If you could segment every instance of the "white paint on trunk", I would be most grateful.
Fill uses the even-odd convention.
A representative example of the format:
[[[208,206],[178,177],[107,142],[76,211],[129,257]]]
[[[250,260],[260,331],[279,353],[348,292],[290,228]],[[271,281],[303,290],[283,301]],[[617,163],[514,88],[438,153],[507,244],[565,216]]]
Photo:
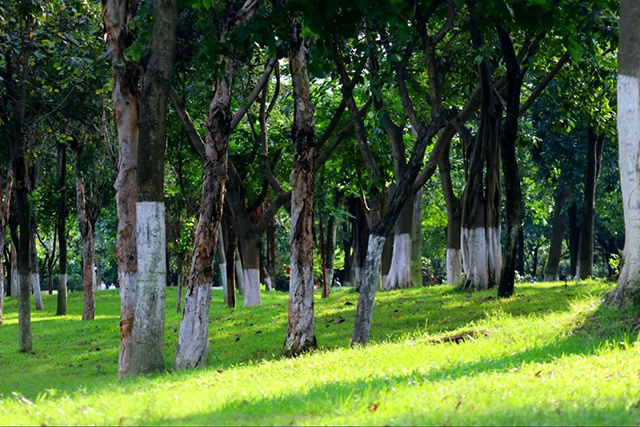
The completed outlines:
[[[238,249],[236,248],[234,259],[236,278],[236,285],[238,292],[242,295],[244,295],[244,291],[245,287],[244,282],[244,275],[242,263],[240,255]]]
[[[484,227],[469,229],[463,227],[461,230],[461,246],[464,271],[466,276],[465,287],[472,287],[477,290],[483,289],[487,289],[489,285],[488,256],[486,233]]]
[[[197,367],[201,367],[206,364],[209,347],[209,311],[211,295],[211,286],[208,285],[204,286],[194,286],[189,289],[185,298],[185,302],[184,317],[180,326],[179,341],[176,356],[176,369],[181,369]]]
[[[44,306],[42,296],[39,278],[39,273],[31,273],[31,278],[33,290],[34,299],[35,303],[35,309],[39,311],[44,310]]]
[[[500,241],[501,233],[501,227],[496,228],[490,228],[486,229],[487,245],[487,257],[489,276],[489,281],[495,284],[499,284],[502,265],[502,254]]]
[[[265,278],[266,290],[268,291],[272,291],[273,289],[271,278],[270,276],[266,276]]]
[[[154,371],[164,367],[163,358],[164,336],[166,268],[165,208],[163,202],[136,202],[136,239],[138,266],[135,299],[135,308],[131,347],[131,353],[127,375],[134,375]]]
[[[135,307],[135,301],[137,278],[136,273],[126,273],[119,271],[118,277],[120,286],[119,291],[121,302],[121,323],[127,330],[131,330],[133,323],[133,318]],[[124,377],[128,371],[131,349],[131,334],[126,334],[121,337],[121,343],[119,355],[119,363],[118,374],[119,378]],[[66,274],[65,276],[65,284],[66,282]]]
[[[459,249],[447,248],[446,253],[446,264],[447,284],[457,286],[461,284],[462,278],[461,250]]]
[[[619,144],[619,166],[625,225],[624,264],[616,288],[607,295],[608,302],[615,306],[620,307],[636,303],[640,292],[640,81],[635,77],[619,74],[617,86],[618,96],[618,110],[617,117]],[[579,277],[579,271],[575,276]]]
[[[382,288],[385,290],[389,290],[397,288],[407,288],[411,286],[410,272],[411,274],[411,237],[409,233],[403,233],[401,234],[396,234],[394,237],[392,258],[389,271],[386,280],[383,281]]]
[[[227,276],[227,266],[226,262],[219,264],[220,275],[222,284],[224,303],[227,304],[228,279]]]
[[[261,296],[260,279],[260,274],[259,269],[244,269],[244,306],[256,306],[262,304]]]

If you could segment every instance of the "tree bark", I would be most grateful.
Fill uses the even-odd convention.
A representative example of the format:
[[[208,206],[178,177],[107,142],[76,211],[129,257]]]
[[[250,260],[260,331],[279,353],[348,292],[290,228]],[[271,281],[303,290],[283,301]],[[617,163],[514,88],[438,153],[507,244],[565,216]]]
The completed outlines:
[[[330,294],[333,279],[335,274],[334,270],[335,260],[335,254],[337,242],[337,232],[338,220],[336,215],[331,215],[327,225],[327,238],[325,243],[326,265],[326,272],[328,283],[328,290]],[[344,197],[343,193],[336,193],[335,207],[339,209],[342,205]]]
[[[182,300],[184,277],[185,279],[184,270],[184,262],[185,254],[179,253],[177,256],[177,270],[178,274],[176,296],[176,311],[180,314],[182,311]]]
[[[595,130],[592,126],[588,126],[587,149],[587,168],[585,176],[584,193],[584,198],[581,227],[580,229],[579,262],[579,279],[583,279],[590,278],[593,274],[594,238],[595,206],[596,189],[605,137],[596,135]]]
[[[217,229],[221,220],[228,169],[228,154],[229,136],[231,129],[231,93],[234,64],[233,57],[220,56],[222,70],[215,83],[213,96],[209,108],[206,121],[206,134],[201,203],[198,226],[196,233],[187,293],[185,303],[184,317],[181,324],[176,359],[176,369],[205,366],[209,349],[208,322],[212,277],[212,265],[217,234]],[[219,39],[222,44],[228,42],[228,32],[237,25],[251,18],[260,2],[254,0],[248,0],[236,14],[229,13]],[[231,7],[234,2],[230,2],[227,7]]]
[[[85,192],[85,183],[78,170],[76,178],[77,212],[78,222],[83,242],[82,263],[83,299],[83,320],[90,320],[94,319],[95,315],[94,263],[95,253],[95,237],[93,224],[89,217],[88,208],[88,203]]]
[[[10,276],[10,291],[12,299],[18,299],[18,290],[19,282],[18,278],[17,257],[17,246],[13,238],[11,242],[10,255],[10,263],[11,267]]]
[[[228,287],[227,270],[224,239],[223,238],[222,228],[219,225],[217,235],[217,243],[216,256],[217,258],[219,271],[222,283],[224,304],[228,304],[227,300],[228,296]]]
[[[619,68],[617,88],[618,109],[619,163],[626,233],[624,253],[624,264],[616,288],[606,295],[605,300],[608,305],[618,308],[640,305],[640,191],[640,174],[637,163],[640,153],[640,130],[638,126],[640,122],[640,52],[637,47],[640,36],[640,4],[632,0],[621,0],[620,5]]]
[[[307,65],[309,60],[309,39],[301,36],[302,25],[299,21],[290,23],[291,37],[289,51],[289,63],[293,87],[294,113],[291,135],[295,150],[291,180],[292,191],[291,202],[290,259],[291,272],[289,290],[289,303],[287,331],[282,354],[294,356],[317,347],[314,325],[313,240],[313,207],[315,190],[314,165],[316,154],[315,146],[317,138]]]
[[[56,315],[66,315],[67,311],[67,247],[66,224],[67,209],[66,202],[66,152],[67,146],[63,143],[59,143],[57,148],[58,166],[58,185],[60,193],[59,197],[58,218],[57,217],[58,224],[57,228],[59,249],[58,270],[58,289],[57,298]]]
[[[411,286],[411,238],[413,223],[413,197],[409,197],[403,207],[394,227],[393,253],[387,278],[383,285],[383,290],[389,290],[397,288],[407,288]]]
[[[134,322],[135,300],[137,280],[136,227],[136,205],[137,195],[136,191],[140,103],[140,92],[139,85],[140,79],[139,64],[126,59],[125,51],[137,38],[131,29],[139,4],[139,0],[104,0],[103,5],[103,21],[113,73],[113,84],[112,97],[114,104],[114,119],[118,136],[119,154],[117,168],[117,176],[115,182],[118,223],[116,241],[116,256],[118,267],[118,280],[120,289],[121,307],[120,335],[121,339],[118,368],[118,377],[122,378],[128,375],[131,349],[131,333]]]
[[[521,90],[526,69],[520,70],[509,32],[499,25],[498,34],[507,68],[507,77],[508,81],[506,103],[506,117],[500,140],[500,150],[502,161],[502,167],[504,171],[507,233],[504,256],[498,289],[498,297],[508,297],[513,296],[515,284],[515,274],[518,252],[518,240],[520,229],[520,209],[522,196],[516,149],[516,143],[518,135],[518,126]],[[501,207],[498,203],[498,212]],[[498,234],[498,246],[500,237]]]
[[[172,78],[176,41],[177,0],[154,0],[153,5],[153,29],[148,61],[144,70],[140,116],[140,128],[138,150],[138,158],[146,161],[138,163],[136,214],[136,246],[138,269],[133,328],[131,334],[131,350],[127,377],[159,370],[164,367],[163,354],[166,287],[166,247],[164,189],[164,157],[166,146],[166,120],[168,96]]]
[[[442,187],[447,209],[447,213],[446,258],[446,264],[447,284],[455,286],[461,285],[462,281],[461,235],[462,217],[462,206],[461,201],[454,193],[451,177],[451,166],[449,158],[449,147],[448,147],[439,166]]]
[[[570,197],[570,190],[567,188],[559,188],[556,197],[554,207],[554,212],[549,252],[544,272],[544,281],[553,281],[558,280],[558,276],[559,264],[561,260],[562,246],[563,239],[565,228],[565,224],[562,212],[564,202]]]

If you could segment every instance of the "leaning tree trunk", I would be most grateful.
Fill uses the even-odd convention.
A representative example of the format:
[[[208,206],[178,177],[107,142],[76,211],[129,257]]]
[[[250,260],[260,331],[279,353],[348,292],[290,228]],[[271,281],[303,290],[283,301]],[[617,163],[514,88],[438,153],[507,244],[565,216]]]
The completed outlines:
[[[83,242],[82,263],[83,297],[83,311],[82,320],[91,320],[95,318],[95,298],[94,275],[95,239],[93,225],[89,219],[87,209],[87,202],[85,192],[85,184],[83,178],[77,175],[76,182],[77,204],[77,212],[78,222]]]
[[[114,119],[117,131],[119,154],[115,184],[118,221],[116,240],[116,254],[121,303],[120,338],[121,338],[118,368],[118,377],[122,378],[128,375],[131,349],[131,332],[133,328],[137,277],[136,231],[136,202],[137,160],[139,129],[140,95],[139,83],[140,79],[139,64],[126,59],[125,51],[137,38],[131,31],[138,4],[138,0],[104,0],[103,5],[103,22],[106,34],[113,74],[113,85],[112,96],[114,104]]]
[[[314,164],[316,153],[315,147],[317,138],[307,65],[309,60],[309,39],[301,36],[302,26],[300,22],[291,23],[291,39],[289,51],[289,62],[294,94],[294,116],[291,134],[295,150],[291,180],[292,191],[291,204],[290,257],[291,272],[290,276],[288,322],[283,354],[293,356],[316,347],[316,340],[314,324],[313,241],[313,206],[315,189]]]
[[[640,156],[640,92],[640,52],[637,47],[640,36],[640,4],[633,0],[620,0],[619,70],[617,90],[618,108],[619,163],[624,212],[626,237],[624,252],[624,264],[616,288],[606,295],[605,300],[611,306],[619,308],[640,304],[640,170],[636,161]]]
[[[578,273],[579,279],[583,279],[590,278],[593,274],[594,238],[595,206],[595,201],[596,189],[603,147],[604,137],[596,135],[593,127],[589,126],[588,131],[587,164],[587,168],[585,176],[584,195],[584,199],[580,234],[578,260]]]
[[[411,242],[411,261],[410,272],[411,282],[413,286],[423,286],[422,267],[422,210],[423,190],[422,188],[414,195],[413,208]]]
[[[544,272],[544,281],[554,281],[558,279],[558,271],[562,253],[562,245],[565,228],[565,224],[562,212],[564,202],[568,199],[570,193],[568,188],[564,188],[557,192],[555,203],[549,252]]]
[[[44,307],[40,283],[40,279],[38,267],[38,257],[36,249],[35,221],[32,218],[31,225],[30,252],[30,287],[33,291],[35,306],[35,310],[40,311],[44,309]]]
[[[163,369],[164,328],[166,288],[166,245],[164,191],[164,156],[166,145],[166,120],[168,96],[173,73],[176,39],[177,0],[154,0],[153,5],[153,29],[148,61],[144,70],[140,116],[140,129],[138,149],[138,158],[146,161],[139,162],[137,180],[138,199],[136,203],[136,247],[138,268],[133,329],[131,333],[131,350],[127,375],[136,375]]]

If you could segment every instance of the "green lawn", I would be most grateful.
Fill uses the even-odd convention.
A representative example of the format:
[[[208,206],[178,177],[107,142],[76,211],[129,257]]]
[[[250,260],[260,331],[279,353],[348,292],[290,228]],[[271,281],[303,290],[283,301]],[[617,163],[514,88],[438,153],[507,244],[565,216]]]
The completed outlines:
[[[33,353],[18,354],[16,301],[5,299],[5,324],[0,327],[0,424],[372,424],[385,425],[422,424],[565,424],[638,425],[640,421],[640,347],[637,343],[639,313],[613,313],[600,305],[601,295],[613,285],[597,282],[571,284],[566,292],[560,283],[518,285],[516,297],[502,301],[495,299],[495,290],[469,294],[444,286],[377,293],[370,346],[353,350],[348,348],[357,296],[350,288],[335,291],[328,300],[316,299],[316,333],[321,350],[293,360],[280,357],[286,327],[287,294],[264,293],[262,307],[226,309],[219,291],[213,293],[211,328],[212,353],[208,369],[177,373],[172,370],[180,318],[174,307],[174,289],[169,291],[165,339],[166,372],[143,378],[117,382],[119,299],[114,291],[97,292],[97,319],[86,323],[81,320],[82,294],[69,295],[69,316],[55,317],[55,297],[45,296],[45,312],[33,312]],[[484,331],[461,343],[442,343],[437,339],[467,331]]]

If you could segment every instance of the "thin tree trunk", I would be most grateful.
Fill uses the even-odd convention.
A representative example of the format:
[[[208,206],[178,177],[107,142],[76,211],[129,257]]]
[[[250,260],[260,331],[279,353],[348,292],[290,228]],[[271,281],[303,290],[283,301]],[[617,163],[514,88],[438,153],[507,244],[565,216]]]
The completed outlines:
[[[571,276],[577,277],[578,269],[579,240],[580,238],[580,227],[578,221],[578,206],[574,200],[569,206],[568,210],[567,210],[569,222],[569,242],[570,262]]]
[[[236,305],[235,286],[236,282],[236,268],[235,264],[237,248],[237,234],[234,227],[232,215],[228,209],[225,209],[223,213],[224,214],[223,221],[224,226],[223,228],[226,246],[227,272],[227,291],[225,300],[229,308],[234,308]]]
[[[244,306],[257,306],[262,304],[261,296],[259,250],[260,241],[259,237],[254,233],[249,234],[241,231],[240,238],[240,247],[242,255],[243,281],[242,287],[244,299]]]
[[[596,189],[604,142],[604,137],[596,135],[594,127],[590,126],[588,128],[587,168],[585,176],[584,195],[584,199],[580,234],[579,257],[579,279],[585,279],[593,276],[594,238],[595,204]]]
[[[640,120],[640,52],[637,45],[640,34],[640,4],[633,0],[620,0],[619,70],[617,88],[618,109],[619,161],[620,175],[624,212],[626,234],[624,252],[624,264],[616,288],[606,295],[605,300],[609,305],[618,308],[636,305],[640,303],[640,176],[637,161],[640,155],[640,131],[638,127]]]
[[[181,314],[182,311],[182,298],[184,277],[184,262],[185,254],[179,253],[177,257],[177,270],[178,274],[176,296],[176,311]]]
[[[398,288],[407,288],[411,286],[411,235],[413,224],[413,197],[409,197],[396,221],[394,228],[393,252],[390,267],[386,281],[383,284],[383,289],[388,290]]]
[[[59,249],[58,272],[58,286],[56,315],[66,315],[67,311],[67,253],[66,218],[67,214],[66,197],[66,152],[67,144],[59,143],[57,148],[58,166],[58,184],[60,195],[58,213],[58,224],[57,228]]]
[[[291,182],[292,190],[291,205],[290,257],[291,271],[289,293],[289,311],[287,331],[283,351],[285,355],[294,356],[317,346],[314,325],[313,240],[313,209],[315,186],[314,174],[315,148],[317,138],[307,65],[309,60],[309,39],[301,36],[302,26],[301,22],[291,22],[291,38],[289,52],[289,62],[294,94],[294,116],[291,134],[295,150]]]
[[[351,267],[353,258],[351,254],[352,244],[353,240],[351,238],[352,234],[352,230],[349,230],[349,221],[343,221],[343,239],[344,261],[343,278],[342,282],[343,286],[350,286],[351,284],[350,280],[352,267]]]
[[[36,249],[36,238],[35,231],[36,227],[34,218],[31,221],[30,256],[30,282],[31,282],[30,286],[33,291],[36,312],[44,309],[44,304],[43,304],[38,267],[38,257]]]
[[[562,245],[565,228],[565,223],[562,213],[562,209],[565,201],[569,198],[570,192],[568,188],[560,188],[555,198],[554,213],[549,251],[544,273],[544,281],[554,281],[558,279],[558,271],[562,253]]]
[[[244,269],[241,256],[240,251],[237,245],[234,252],[234,258],[235,274],[237,285],[238,291],[240,295],[244,295],[244,287],[245,289],[244,280]]]
[[[459,286],[462,282],[462,264],[461,241],[462,213],[462,205],[460,199],[455,195],[451,179],[449,153],[449,148],[445,153],[442,161],[439,167],[443,192],[447,208],[447,215],[446,256],[446,264],[447,284],[455,286]]]
[[[327,225],[327,238],[325,244],[326,268],[327,272],[328,288],[329,293],[330,293],[335,273],[334,271],[336,246],[337,242],[337,232],[338,220],[336,215],[331,215]],[[336,208],[340,208],[342,205],[344,197],[342,192],[336,195]]]
[[[166,120],[168,96],[173,73],[176,39],[177,0],[154,0],[153,5],[153,29],[148,61],[144,70],[140,116],[140,129],[138,149],[138,158],[146,161],[138,163],[136,215],[136,247],[138,266],[136,301],[133,326],[131,336],[131,351],[127,376],[135,375],[160,370],[165,366],[163,358],[166,285],[166,245],[164,191],[164,157],[166,146]]]
[[[219,271],[222,283],[224,303],[228,305],[228,288],[227,267],[225,251],[224,247],[225,247],[222,230],[223,229],[219,225],[217,233],[217,245],[216,254],[218,263]]]
[[[131,349],[131,332],[133,328],[137,279],[136,228],[137,170],[140,100],[139,83],[140,79],[139,64],[126,59],[125,50],[138,38],[131,31],[138,6],[138,0],[104,0],[103,5],[103,22],[106,34],[113,74],[113,87],[112,96],[114,104],[114,119],[118,135],[119,154],[115,184],[118,219],[116,242],[116,256],[118,267],[118,280],[120,289],[121,307],[120,336],[121,340],[119,356],[118,377],[122,378],[128,375]]]
[[[266,231],[267,249],[267,270],[272,282],[273,287],[275,290],[276,282],[276,260],[275,256],[276,252],[275,225],[274,220],[270,221]]]
[[[92,320],[95,316],[95,301],[94,272],[95,238],[93,226],[88,215],[88,209],[85,191],[85,183],[78,170],[76,180],[77,204],[77,212],[78,222],[83,242],[82,263],[83,299],[83,311],[82,320]]]
[[[11,299],[18,299],[18,282],[19,282],[18,278],[17,255],[17,246],[12,239],[10,252],[11,268],[10,275]]]

